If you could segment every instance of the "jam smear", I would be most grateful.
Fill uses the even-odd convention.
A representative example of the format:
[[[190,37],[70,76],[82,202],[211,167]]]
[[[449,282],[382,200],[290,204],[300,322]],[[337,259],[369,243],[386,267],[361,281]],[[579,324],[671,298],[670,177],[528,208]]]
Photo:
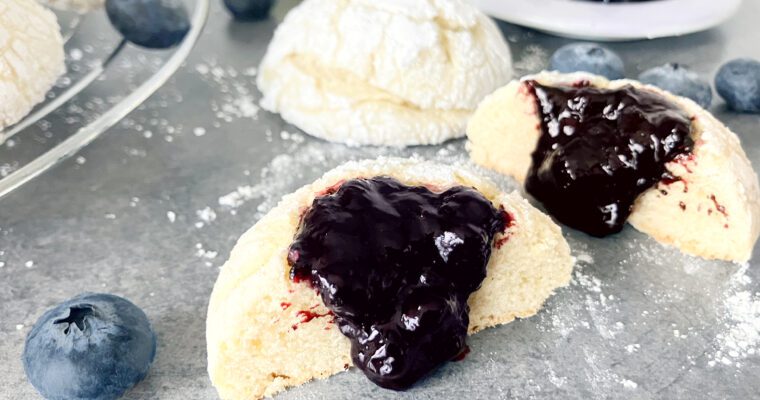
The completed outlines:
[[[543,204],[551,214],[564,224],[594,236],[601,237],[619,232],[630,215],[633,204],[639,195],[662,180],[674,179],[666,169],[666,164],[680,156],[691,152],[694,144],[691,136],[691,118],[673,103],[653,92],[637,89],[629,85],[616,89],[601,89],[584,85],[549,87],[534,81],[526,81],[535,96],[541,120],[541,136],[532,157],[532,163],[526,183],[526,190]]]
[[[498,210],[478,192],[469,188],[455,187],[438,194],[424,187],[410,187],[388,177],[345,181],[336,191],[317,198],[302,217],[300,228],[288,253],[292,280],[309,282],[319,293],[325,305],[333,314],[341,332],[352,341],[352,361],[372,381],[382,387],[399,390],[407,388],[442,363],[455,359],[465,351],[469,315],[468,298],[481,284],[485,276],[494,236],[506,228],[505,213]]]
[[[716,208],[716,210],[722,214],[726,217],[728,217],[728,214],[725,207],[719,203],[718,202],[714,194],[710,195],[710,199],[714,204]]]

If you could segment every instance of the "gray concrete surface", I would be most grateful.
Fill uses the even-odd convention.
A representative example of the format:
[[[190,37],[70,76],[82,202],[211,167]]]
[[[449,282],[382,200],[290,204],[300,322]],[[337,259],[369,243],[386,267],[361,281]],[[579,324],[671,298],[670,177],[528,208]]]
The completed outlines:
[[[465,159],[462,140],[435,147],[402,150],[349,149],[304,136],[277,116],[254,109],[259,96],[251,77],[278,21],[292,1],[279,5],[275,18],[257,23],[232,23],[216,0],[204,36],[182,70],[143,106],[80,153],[0,201],[0,398],[17,400],[38,398],[25,377],[20,359],[25,336],[43,310],[82,291],[103,291],[125,296],[141,306],[150,317],[159,336],[158,357],[147,379],[126,395],[128,399],[216,399],[216,395],[206,374],[204,328],[207,301],[218,271],[238,237],[281,196],[347,159],[372,157],[378,154],[418,155],[447,162]],[[660,245],[629,227],[622,234],[601,241],[566,229],[566,235],[580,261],[572,284],[552,298],[538,316],[477,334],[468,341],[472,351],[464,361],[448,364],[405,394],[378,389],[353,370],[324,381],[311,383],[277,396],[282,399],[363,398],[467,399],[520,398],[551,399],[760,398],[760,283],[757,258],[747,266],[693,259]],[[624,57],[631,78],[644,69],[671,61],[687,64],[711,79],[720,64],[739,55],[760,58],[759,1],[747,0],[738,16],[719,28],[686,37],[610,45]],[[568,41],[506,24],[500,25],[511,44],[518,74],[541,70],[553,50]],[[716,98],[712,111],[740,135],[751,162],[760,167],[760,116],[733,114]],[[157,54],[129,65],[131,71],[148,68]],[[17,148],[37,140],[40,136],[18,137]],[[15,153],[6,146],[0,149],[0,163]],[[235,190],[240,194],[234,207],[227,202]],[[497,178],[506,189],[515,187],[513,181]]]

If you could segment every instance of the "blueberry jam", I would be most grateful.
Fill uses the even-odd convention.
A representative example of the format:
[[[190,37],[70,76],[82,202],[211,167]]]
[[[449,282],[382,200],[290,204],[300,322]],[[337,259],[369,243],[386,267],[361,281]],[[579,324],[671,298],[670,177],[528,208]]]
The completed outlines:
[[[473,189],[456,187],[437,194],[424,187],[409,187],[387,176],[346,181],[338,188],[316,199],[302,218],[300,228],[290,249],[288,259],[293,280],[310,282],[333,313],[341,332],[352,341],[352,361],[372,381],[382,387],[398,390],[405,389],[442,363],[455,359],[466,351],[466,337],[469,321],[467,300],[484,280],[494,237],[510,222],[507,214],[498,210],[485,198]]]
[[[532,156],[532,163],[526,183],[527,191],[543,204],[551,214],[564,224],[592,235],[600,237],[619,232],[630,214],[636,197],[663,179],[672,179],[666,168],[667,163],[692,150],[691,119],[673,103],[653,92],[637,89],[629,85],[615,90],[594,88],[583,82],[571,87],[552,87],[544,86],[535,81],[527,81],[526,85],[535,96],[541,120],[541,135],[537,147]]]

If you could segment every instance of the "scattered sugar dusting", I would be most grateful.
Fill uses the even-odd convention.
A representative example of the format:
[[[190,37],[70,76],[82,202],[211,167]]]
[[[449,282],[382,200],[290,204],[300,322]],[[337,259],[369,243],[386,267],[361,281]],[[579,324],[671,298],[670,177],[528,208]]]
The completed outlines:
[[[615,334],[624,327],[610,323],[605,314],[609,312],[611,307],[610,303],[614,297],[605,294],[603,290],[603,284],[601,280],[587,272],[588,268],[594,264],[594,258],[582,244],[573,247],[576,264],[570,282],[571,289],[579,296],[578,301],[566,301],[560,304],[555,308],[542,315],[542,322],[538,328],[547,331],[552,331],[559,334],[562,338],[566,338],[578,330],[595,330],[606,339],[614,338]]]
[[[602,290],[602,284],[600,279],[595,277],[584,274],[583,264],[579,264],[574,272],[572,284],[579,285],[587,292],[585,295],[585,302],[586,310],[591,320],[591,324],[603,339],[612,339],[623,330],[624,326],[623,322],[610,322],[610,306],[608,303],[608,297]]]
[[[746,274],[750,264],[743,264],[731,278],[722,306],[724,311],[721,323],[721,330],[716,337],[716,345],[717,349],[708,362],[709,366],[713,367],[718,363],[729,366],[733,365],[737,368],[741,368],[742,360],[754,356],[760,356],[760,292],[753,292],[748,288],[752,282],[751,278]]]
[[[212,259],[213,261],[218,256],[218,252],[216,251],[206,249],[203,244],[199,242],[195,246],[196,250],[195,254],[198,258],[202,259],[207,267],[212,267],[213,265]]]
[[[219,197],[218,204],[224,208],[232,212],[237,208],[244,204],[248,201],[258,197],[256,190],[253,186],[247,185],[239,186],[231,192]]]
[[[9,175],[20,167],[18,162],[12,162],[10,163],[4,163],[0,164],[0,178],[3,178]]]
[[[261,169],[257,184],[242,184],[219,197],[218,202],[224,211],[234,214],[236,209],[253,200],[258,200],[257,217],[261,217],[279,202],[281,197],[316,179],[329,170],[347,161],[376,158],[380,156],[419,156],[415,153],[391,148],[366,148],[358,149],[330,144],[324,142],[306,141],[303,134],[284,131],[278,136],[288,144],[286,150],[272,159],[268,165]],[[448,163],[460,163],[463,159],[460,151],[454,151],[450,148],[445,147],[426,157]]]
[[[258,218],[274,207],[281,197],[314,180],[330,169],[350,159],[365,158],[357,155],[367,151],[332,145],[322,142],[310,142],[305,144],[303,135],[296,133],[289,133],[284,131],[279,135],[282,140],[289,142],[287,151],[274,157],[267,166],[261,169],[256,184],[242,184],[228,192],[219,196],[218,203],[224,211],[234,214],[238,208],[253,200],[258,200],[257,214]]]
[[[627,379],[623,379],[620,381],[623,386],[624,387],[628,389],[635,389],[639,386],[638,385],[637,383]]]
[[[218,120],[229,123],[236,119],[245,118],[257,120],[260,109],[257,103],[255,84],[256,68],[250,68],[241,73],[231,66],[222,66],[214,58],[205,62],[197,64],[194,69],[203,79],[213,85],[218,95],[210,103],[211,109]],[[203,136],[206,131],[195,130],[194,135]]]
[[[568,378],[564,376],[558,376],[554,370],[548,362],[547,369],[549,382],[558,388],[562,388],[562,387],[567,385],[568,381]]]
[[[203,225],[209,224],[216,220],[217,216],[216,212],[211,208],[212,207],[207,206],[204,208],[196,211],[196,215],[199,221],[196,224],[200,223],[201,228]]]
[[[548,68],[548,55],[545,49],[536,45],[528,45],[524,49],[520,59],[515,62],[513,66],[516,76],[520,76],[533,73],[536,73]]]
[[[632,380],[622,377],[605,366],[596,352],[585,348],[583,351],[588,368],[584,370],[589,384],[593,388],[594,392],[603,393],[608,393],[615,392],[615,389],[621,387],[626,389],[633,390],[638,388],[638,384]]]

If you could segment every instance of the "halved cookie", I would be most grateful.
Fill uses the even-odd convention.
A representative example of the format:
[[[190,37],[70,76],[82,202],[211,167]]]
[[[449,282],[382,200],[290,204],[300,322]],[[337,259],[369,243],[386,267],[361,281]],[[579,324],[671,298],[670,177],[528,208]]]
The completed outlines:
[[[44,100],[46,94],[54,84],[58,77],[65,72],[63,43],[58,24],[54,14],[32,0],[0,1],[0,100],[0,131],[17,122],[29,113],[36,104]]]
[[[469,148],[472,159],[479,164],[516,178],[560,221],[598,237],[619,230],[626,219],[636,228],[663,243],[673,245],[686,253],[710,259],[722,259],[740,262],[749,260],[760,229],[760,191],[757,177],[735,134],[692,101],[631,80],[608,81],[604,78],[584,73],[566,74],[546,72],[515,81],[485,98],[468,125]]]
[[[353,358],[373,381],[387,387],[402,388],[418,377],[420,369],[407,373],[406,365],[420,365],[418,358],[406,359],[401,367],[386,355],[394,350],[374,348],[369,355],[363,345],[381,336],[386,339],[380,344],[404,345],[430,362],[445,361],[463,349],[465,331],[470,333],[535,314],[554,290],[569,283],[573,260],[559,227],[515,193],[507,195],[487,181],[462,170],[421,161],[383,158],[370,161],[350,162],[325,174],[322,178],[286,197],[241,238],[221,271],[210,300],[207,321],[208,368],[212,382],[223,399],[256,399],[317,378],[324,378],[348,368],[352,362],[352,345],[347,335],[354,338]],[[420,327],[442,335],[415,336]],[[451,279],[449,272],[456,274],[472,268],[473,274]],[[445,356],[433,355],[425,343],[431,343]],[[382,319],[382,324],[362,324],[368,317]],[[440,330],[431,330],[431,314],[434,321],[441,321]],[[388,224],[376,216],[388,214]],[[395,295],[377,294],[388,288]],[[482,282],[470,279],[477,274]],[[397,291],[399,281],[406,285]]]

